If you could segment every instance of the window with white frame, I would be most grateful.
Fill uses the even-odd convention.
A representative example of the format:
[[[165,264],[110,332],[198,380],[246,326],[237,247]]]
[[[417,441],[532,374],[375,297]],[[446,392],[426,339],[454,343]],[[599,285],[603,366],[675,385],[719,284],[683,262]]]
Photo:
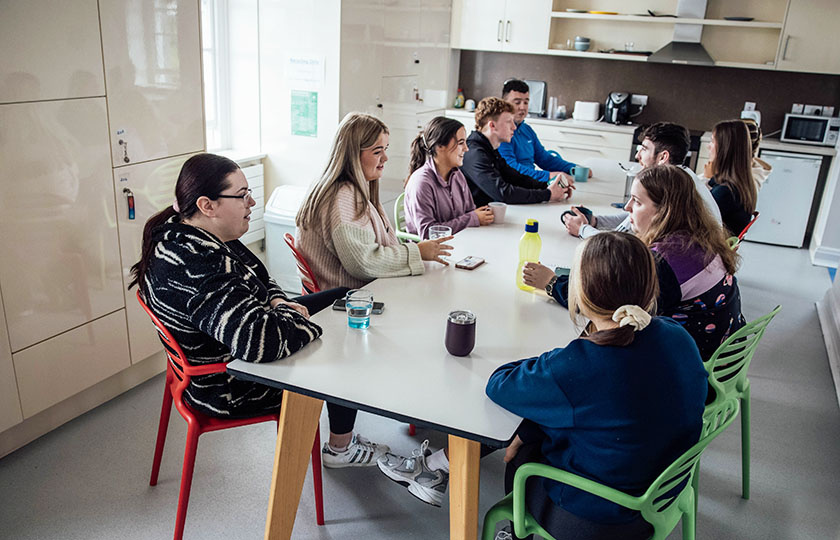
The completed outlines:
[[[234,150],[249,153],[259,153],[261,144],[260,130],[259,19],[259,0],[201,0],[202,36],[206,129],[208,151]]]
[[[201,0],[201,25],[206,135],[208,151],[218,151],[232,148],[230,113],[231,106],[230,91],[230,63],[227,0]]]

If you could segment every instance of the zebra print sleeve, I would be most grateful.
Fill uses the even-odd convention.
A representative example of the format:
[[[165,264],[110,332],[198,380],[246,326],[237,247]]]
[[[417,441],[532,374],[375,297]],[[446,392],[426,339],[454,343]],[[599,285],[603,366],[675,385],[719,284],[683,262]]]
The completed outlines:
[[[259,302],[242,279],[234,274],[217,273],[203,281],[197,292],[186,304],[192,323],[199,329],[228,347],[233,358],[255,363],[268,362],[289,356],[320,336],[322,329],[292,309],[281,305],[271,309]]]

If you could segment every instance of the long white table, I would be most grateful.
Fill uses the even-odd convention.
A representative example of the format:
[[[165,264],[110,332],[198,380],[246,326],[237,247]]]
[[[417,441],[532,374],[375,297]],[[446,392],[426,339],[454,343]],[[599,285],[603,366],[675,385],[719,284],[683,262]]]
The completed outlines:
[[[323,337],[289,358],[264,365],[233,361],[227,368],[235,376],[288,390],[282,407],[265,538],[290,538],[307,462],[323,399],[407,422],[433,427],[449,434],[450,474],[450,538],[476,539],[478,531],[478,464],[480,443],[501,447],[511,439],[521,419],[488,400],[484,391],[488,377],[499,365],[565,345],[577,335],[567,313],[541,291],[525,292],[516,287],[515,278],[518,262],[518,242],[528,218],[539,219],[543,264],[570,267],[579,239],[569,236],[560,221],[560,214],[572,204],[583,204],[598,214],[618,212],[609,206],[615,197],[579,193],[567,204],[551,204],[508,206],[505,223],[460,231],[450,243],[455,247],[448,267],[428,262],[423,276],[377,280],[367,286],[377,301],[386,302],[384,314],[372,316],[369,330],[349,329],[345,313],[327,309],[312,317],[324,330]],[[443,347],[447,314],[454,309],[471,309],[477,316],[476,347],[468,357],[453,357]],[[473,271],[454,268],[454,262],[469,255],[483,257],[487,262]]]

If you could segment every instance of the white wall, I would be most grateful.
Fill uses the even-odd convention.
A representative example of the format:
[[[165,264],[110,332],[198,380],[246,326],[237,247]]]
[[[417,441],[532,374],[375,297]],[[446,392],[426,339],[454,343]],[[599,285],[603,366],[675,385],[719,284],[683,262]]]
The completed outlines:
[[[282,0],[260,0],[260,67],[261,89],[261,128],[262,150],[267,156],[265,163],[265,193],[270,194],[276,186],[288,184],[308,185],[322,172],[331,143],[339,121],[339,79],[341,20],[341,0],[311,0],[307,2],[290,2]],[[324,81],[318,90],[318,137],[291,136],[290,108],[292,89],[304,89],[287,81],[285,71],[289,55],[318,57],[323,59],[325,68]]]
[[[834,157],[828,176],[813,234],[810,249],[813,264],[836,268],[840,265],[840,155]]]

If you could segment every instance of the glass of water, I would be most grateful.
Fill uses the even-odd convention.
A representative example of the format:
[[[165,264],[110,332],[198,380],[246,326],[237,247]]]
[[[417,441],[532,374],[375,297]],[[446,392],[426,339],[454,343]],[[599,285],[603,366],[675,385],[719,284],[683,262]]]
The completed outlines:
[[[345,297],[346,301],[346,309],[348,317],[348,324],[350,328],[365,329],[369,327],[373,300],[373,295],[368,290],[360,289],[355,289],[347,292]]]
[[[428,239],[433,240],[446,237],[451,236],[452,232],[451,227],[440,225],[434,225],[428,228]]]

